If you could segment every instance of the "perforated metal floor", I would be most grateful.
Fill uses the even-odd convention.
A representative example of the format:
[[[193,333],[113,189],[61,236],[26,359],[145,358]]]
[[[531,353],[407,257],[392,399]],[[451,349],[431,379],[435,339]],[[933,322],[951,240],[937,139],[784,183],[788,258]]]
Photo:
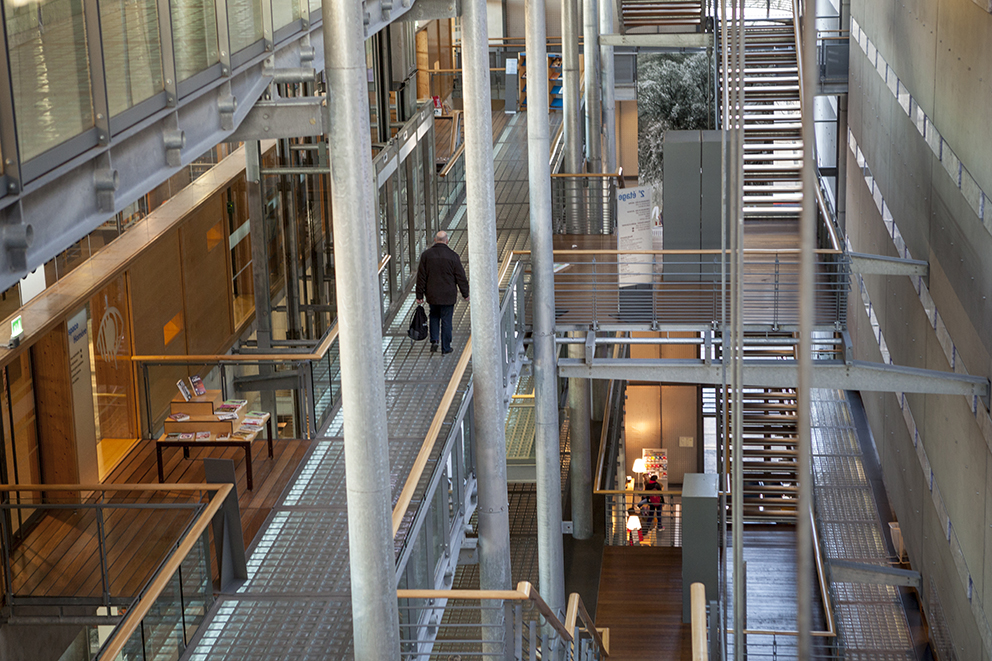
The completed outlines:
[[[865,471],[849,404],[843,391],[812,390],[813,462],[817,515],[828,560],[841,560],[889,566],[890,562],[882,527]],[[909,627],[898,589],[890,586],[833,582],[832,587],[841,652],[844,659],[882,661],[915,659]]]
[[[343,420],[340,411],[329,422],[324,438],[314,443],[295,479],[287,488],[249,553],[249,578],[238,592],[220,597],[189,658],[197,660],[297,659],[351,659],[352,631],[343,442]],[[430,354],[428,342],[414,343],[405,336],[416,305],[411,291],[387,329],[382,342],[386,384],[391,471],[389,477],[395,500],[416,456],[470,332],[470,307],[457,304],[453,319],[453,355]],[[497,232],[500,261],[513,250],[525,249],[529,246],[526,152],[526,114],[518,114],[511,118],[495,146]],[[536,583],[535,522],[514,536],[514,567],[535,567],[535,575],[526,577]],[[466,222],[463,206],[452,218],[448,228],[451,247],[460,253],[468,271]],[[451,411],[440,434],[445,437],[456,412]],[[471,375],[470,367],[458,387],[466,389]],[[558,123],[557,115],[552,115],[552,131]],[[521,492],[517,498],[525,502],[528,494]],[[404,526],[397,537],[402,542]]]

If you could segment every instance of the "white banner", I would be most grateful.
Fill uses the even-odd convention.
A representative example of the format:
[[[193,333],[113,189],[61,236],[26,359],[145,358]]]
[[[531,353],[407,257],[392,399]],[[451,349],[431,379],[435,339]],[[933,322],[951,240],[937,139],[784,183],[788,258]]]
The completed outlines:
[[[652,232],[652,208],[650,187],[636,187],[617,190],[617,214],[618,250],[623,251],[644,250],[649,251],[653,249]],[[638,284],[648,284],[652,282],[653,255],[620,255],[618,261],[620,287]]]

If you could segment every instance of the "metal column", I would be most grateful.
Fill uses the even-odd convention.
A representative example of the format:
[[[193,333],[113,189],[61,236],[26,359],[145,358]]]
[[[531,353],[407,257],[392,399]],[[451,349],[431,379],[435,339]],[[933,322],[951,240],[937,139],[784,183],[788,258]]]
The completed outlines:
[[[600,76],[599,25],[599,0],[583,0],[583,44],[585,83],[586,121],[586,158],[589,172],[602,172],[602,100]]]
[[[815,166],[814,97],[818,74],[816,47],[816,0],[807,0],[799,5],[803,7],[802,38],[802,51],[798,55],[800,59],[801,104],[803,148],[802,212],[800,226],[800,251],[799,316],[800,335],[798,365],[798,480],[799,484],[796,533],[797,537],[797,560],[798,646],[799,658],[809,658],[812,646],[812,582],[813,560],[812,535],[811,420],[810,382],[812,374],[811,335],[814,318],[814,257],[816,226]]]
[[[601,45],[600,49],[602,84],[602,114],[603,146],[604,150],[603,159],[604,172],[617,173],[617,153],[615,107],[615,75],[614,46]],[[609,0],[601,0],[599,6],[600,34],[612,34],[614,30],[614,3]]]
[[[550,138],[545,0],[525,0],[526,26],[526,52],[531,74],[526,82],[530,88],[527,116],[530,230],[533,292],[533,332],[536,429],[535,433],[537,498],[539,578],[541,594],[555,612],[565,609],[562,530],[560,444],[557,394],[553,248],[549,160]]]
[[[473,359],[475,437],[478,470],[480,587],[484,590],[511,588],[508,502],[506,480],[505,415],[503,399],[498,282],[491,102],[486,5],[484,0],[464,0],[462,16],[466,190]]]
[[[842,242],[846,234],[846,199],[847,177],[846,166],[849,148],[848,133],[848,94],[840,94],[838,98],[837,127],[836,190],[836,220]]]
[[[570,467],[573,531],[573,537],[577,539],[590,539],[593,533],[592,510],[592,471],[590,422],[591,414],[591,379],[570,379],[568,386],[568,403],[570,410],[570,441],[571,463]],[[585,344],[568,344],[568,358],[585,358]],[[573,336],[584,339],[585,333],[574,333]]]
[[[391,511],[390,468],[381,339],[381,318],[376,252],[378,233],[375,213],[371,153],[368,140],[369,109],[364,42],[364,14],[361,3],[322,0],[329,125],[328,136],[339,327],[352,606],[355,660],[364,661],[399,659],[399,626]]]
[[[583,172],[582,135],[578,39],[579,31],[578,0],[562,0],[562,52],[564,147],[563,169],[564,173],[577,174]],[[586,224],[581,216],[581,207],[577,182],[570,179],[566,182],[566,233],[587,233]]]
[[[271,348],[272,332],[272,320],[271,289],[268,252],[269,244],[266,228],[264,203],[262,190],[261,159],[260,145],[258,141],[247,141],[245,145],[246,165],[246,186],[248,199],[249,229],[251,238],[252,270],[255,309],[256,341],[258,349],[263,350]],[[264,390],[260,393],[262,409],[269,412],[274,418],[277,414],[275,391]],[[259,365],[259,376],[270,373],[272,368],[270,365]]]

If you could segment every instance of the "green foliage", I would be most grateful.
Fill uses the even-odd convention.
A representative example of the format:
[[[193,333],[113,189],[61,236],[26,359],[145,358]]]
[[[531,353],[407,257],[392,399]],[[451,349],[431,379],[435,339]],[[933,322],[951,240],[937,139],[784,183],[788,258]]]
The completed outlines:
[[[712,60],[704,53],[689,54],[661,54],[639,55],[637,79],[639,175],[642,183],[656,183],[662,180],[664,132],[668,130],[699,130],[711,128],[713,120]]]

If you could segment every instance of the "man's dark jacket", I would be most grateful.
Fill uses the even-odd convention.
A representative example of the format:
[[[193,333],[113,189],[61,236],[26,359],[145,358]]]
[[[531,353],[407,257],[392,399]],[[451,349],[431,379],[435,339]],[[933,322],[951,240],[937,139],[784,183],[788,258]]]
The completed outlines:
[[[464,298],[469,297],[469,285],[458,254],[443,243],[436,243],[431,247],[425,250],[420,259],[417,277],[416,297],[419,301],[425,298],[430,305],[454,305],[457,301],[458,289]]]

